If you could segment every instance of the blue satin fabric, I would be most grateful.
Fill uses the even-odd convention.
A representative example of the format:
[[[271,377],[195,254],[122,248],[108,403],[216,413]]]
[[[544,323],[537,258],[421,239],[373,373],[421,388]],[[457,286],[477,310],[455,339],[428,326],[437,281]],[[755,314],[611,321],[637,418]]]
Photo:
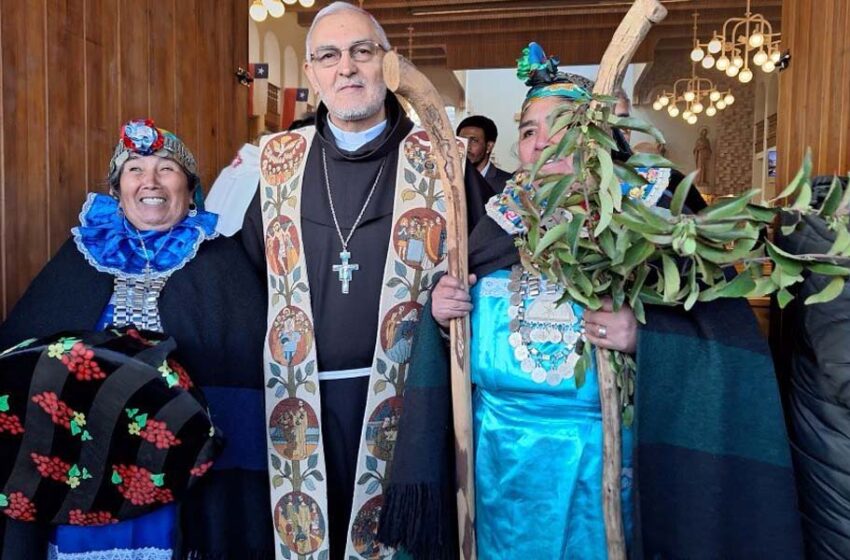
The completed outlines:
[[[180,268],[194,257],[201,242],[216,235],[215,228],[218,218],[217,214],[198,209],[196,216],[187,216],[168,231],[138,231],[123,215],[116,200],[104,194],[90,193],[80,215],[81,225],[72,229],[72,234],[78,247],[89,263],[98,270],[115,275],[141,275],[149,261],[154,274],[170,272]]]
[[[135,560],[169,558],[173,555],[174,534],[177,524],[177,505],[168,504],[140,517],[110,525],[89,527],[64,525],[57,526],[52,537],[53,554],[57,560],[63,560],[64,555],[68,555],[69,560],[105,560],[109,558],[122,558]]]
[[[501,270],[482,278],[472,290],[473,297],[471,363],[472,379],[476,386],[473,403],[475,448],[476,504],[476,525],[479,557],[483,560],[578,559],[586,560],[607,559],[602,504],[602,424],[595,368],[587,373],[585,384],[578,390],[573,378],[562,380],[559,384],[537,383],[521,370],[509,342],[509,308],[508,271]],[[632,431],[623,430],[623,509],[626,534],[631,535],[632,519],[631,492],[632,455]],[[582,311],[579,306],[572,304],[573,310],[580,318]],[[544,351],[554,348],[553,342],[540,347]]]

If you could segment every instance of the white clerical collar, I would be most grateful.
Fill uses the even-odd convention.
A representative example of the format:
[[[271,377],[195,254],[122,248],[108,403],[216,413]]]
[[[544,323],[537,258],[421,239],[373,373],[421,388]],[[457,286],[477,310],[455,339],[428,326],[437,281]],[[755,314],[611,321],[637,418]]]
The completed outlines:
[[[491,160],[488,160],[488,162],[486,166],[480,171],[480,174],[483,176],[481,177],[486,177],[487,172],[488,172],[491,165]]]
[[[352,152],[358,149],[380,135],[387,126],[387,120],[384,120],[376,125],[366,130],[358,132],[349,132],[341,129],[334,125],[329,117],[327,122],[333,135],[338,148],[345,151]]]

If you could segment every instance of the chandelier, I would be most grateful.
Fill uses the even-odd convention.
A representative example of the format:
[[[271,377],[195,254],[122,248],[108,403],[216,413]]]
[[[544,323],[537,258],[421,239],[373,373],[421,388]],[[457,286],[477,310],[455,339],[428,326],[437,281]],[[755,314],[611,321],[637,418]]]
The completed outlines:
[[[298,3],[305,8],[310,8],[315,4],[315,0],[253,0],[249,10],[249,14],[252,19],[257,22],[264,22],[269,14],[274,18],[279,18],[283,16],[285,12],[285,4],[292,5]]]
[[[750,0],[747,0],[745,18],[730,18],[724,22],[722,35],[715,31],[711,40],[706,43],[701,43],[694,37],[694,47],[690,54],[691,61],[702,63],[702,67],[708,69],[713,67],[731,77],[737,77],[743,83],[749,83],[753,77],[750,62],[756,67],[760,67],[766,73],[774,72],[782,57],[780,50],[780,33],[773,33],[771,24],[760,14],[752,14],[750,7]],[[728,27],[731,26],[731,32],[727,34]]]
[[[719,91],[712,80],[698,76],[696,72],[696,62],[692,62],[692,77],[679,79],[674,82],[672,91],[665,91],[657,97],[652,106],[657,112],[666,107],[669,115],[675,118],[681,114],[682,118],[691,125],[695,124],[698,119],[698,115],[704,112],[710,118],[736,101],[730,89]],[[696,41],[698,14],[694,13],[694,40]],[[684,110],[680,110],[679,103],[683,104]]]

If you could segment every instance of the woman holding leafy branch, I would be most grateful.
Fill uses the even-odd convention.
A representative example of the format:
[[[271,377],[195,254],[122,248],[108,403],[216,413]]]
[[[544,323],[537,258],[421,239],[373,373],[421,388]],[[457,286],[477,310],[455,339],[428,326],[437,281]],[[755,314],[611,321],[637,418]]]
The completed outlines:
[[[579,244],[594,234],[589,220],[554,207],[554,201],[578,181],[577,159],[553,156],[568,131],[549,116],[567,104],[573,111],[586,109],[591,98],[587,79],[558,72],[556,57],[547,58],[534,42],[525,51],[517,73],[531,87],[521,112],[519,155],[533,182],[523,172],[487,205],[489,220],[481,220],[470,238],[470,270],[479,279],[468,296],[451,277],[444,277],[433,290],[430,310],[435,322],[421,324],[413,354],[393,473],[382,516],[381,537],[390,545],[403,547],[416,558],[454,558],[451,526],[438,518],[451,519],[451,459],[441,432],[451,425],[434,395],[441,372],[434,357],[442,352],[436,325],[471,311],[471,376],[476,387],[473,399],[477,544],[480,558],[607,558],[602,502],[602,418],[592,345],[618,351],[620,365],[635,359],[637,375],[624,377],[622,456],[622,514],[631,556],[693,558],[800,558],[799,527],[784,427],[769,354],[745,300],[698,304],[688,313],[656,306],[640,307],[647,324],[641,326],[627,303],[614,312],[611,300],[590,300],[580,292],[535,274],[527,243],[545,243],[540,232],[556,228]],[[644,178],[622,185],[623,196],[649,208],[669,199],[670,169],[637,169]],[[536,201],[541,228],[529,227],[528,209]],[[598,138],[608,148],[615,149],[614,140]]]

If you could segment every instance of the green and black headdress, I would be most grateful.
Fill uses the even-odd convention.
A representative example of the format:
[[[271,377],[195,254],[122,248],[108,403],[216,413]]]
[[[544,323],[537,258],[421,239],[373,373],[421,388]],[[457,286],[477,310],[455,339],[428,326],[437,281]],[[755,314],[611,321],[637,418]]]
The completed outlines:
[[[530,87],[523,108],[534,99],[549,97],[561,97],[572,100],[585,101],[589,100],[593,86],[593,82],[583,76],[559,71],[558,66],[560,62],[556,56],[547,56],[539,44],[532,42],[522,51],[522,55],[517,61],[517,75],[520,80],[524,80],[526,85]]]

